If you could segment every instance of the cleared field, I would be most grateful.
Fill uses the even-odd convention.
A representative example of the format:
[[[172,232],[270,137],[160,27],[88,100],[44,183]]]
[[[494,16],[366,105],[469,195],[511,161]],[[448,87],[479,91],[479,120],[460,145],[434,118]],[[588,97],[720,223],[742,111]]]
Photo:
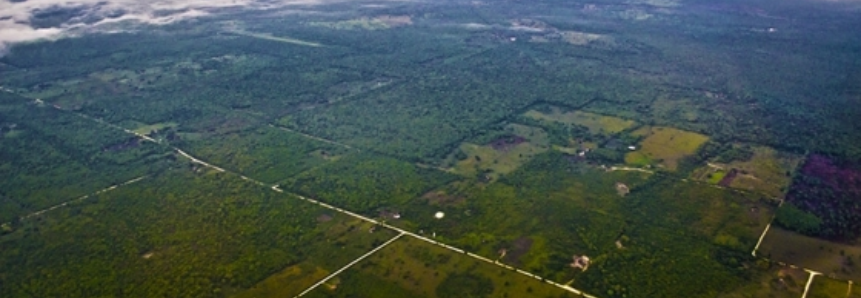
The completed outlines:
[[[240,292],[232,296],[236,298],[294,297],[312,285],[326,277],[330,272],[314,265],[306,263],[299,264],[290,266],[279,272],[269,277],[245,291]]]
[[[795,170],[803,159],[801,155],[790,154],[781,152],[769,147],[757,146],[753,148],[754,155],[751,160],[746,162],[742,162],[738,161],[730,163],[728,167],[737,168],[743,173],[734,179],[730,186],[736,188],[757,191],[777,197],[781,195],[789,185],[791,181],[791,172]]]
[[[140,134],[149,134],[149,133],[167,128],[175,128],[178,124],[174,122],[162,122],[164,123],[146,124],[141,124],[132,130],[133,131]]]
[[[708,137],[703,135],[668,127],[643,127],[631,133],[636,136],[644,137],[639,146],[639,150],[625,154],[625,162],[632,165],[643,166],[652,164],[656,164],[672,171],[676,170],[678,165],[679,160],[687,156],[694,154],[698,148],[708,140]]]
[[[577,297],[573,294],[533,278],[496,266],[478,260],[411,237],[404,237],[388,246],[339,276],[336,281],[323,286],[310,293],[307,297],[363,297],[386,298],[421,297],[431,298],[486,297]]]
[[[495,140],[490,144],[482,145],[471,143],[463,143],[459,148],[467,158],[456,162],[451,171],[461,175],[474,177],[480,174],[485,175],[484,179],[495,180],[501,175],[511,173],[534,156],[547,151],[549,144],[547,135],[542,129],[518,124],[510,124],[504,129],[513,135],[512,137]]]
[[[861,265],[857,264],[861,259],[861,247],[832,242],[802,235],[778,227],[772,226],[762,243],[757,254],[775,260],[815,270],[827,275],[832,275],[842,279],[861,280]]]
[[[849,283],[845,281],[840,281],[823,276],[820,275],[815,277],[808,294],[807,297],[814,298],[850,298],[852,293]]]
[[[564,111],[560,108],[555,106],[544,112],[533,110],[527,111],[524,115],[533,119],[571,124],[577,124],[589,128],[590,132],[594,134],[614,134],[634,126],[637,122],[616,117],[608,116],[580,111]]]
[[[721,181],[728,171],[734,169],[738,173],[728,182],[729,187],[762,193],[776,198],[781,197],[791,182],[791,174],[798,166],[803,158],[802,156],[778,151],[772,148],[764,146],[751,146],[752,156],[749,160],[743,161],[737,160],[727,163],[721,163],[715,160],[710,161],[710,164],[695,170],[691,177],[695,179],[715,184]]]
[[[788,267],[762,261],[757,263],[756,267],[752,268],[755,272],[753,276],[748,284],[728,292],[722,293],[717,297],[721,298],[759,298],[763,297],[776,298],[799,298],[803,293],[809,274],[801,269]]]

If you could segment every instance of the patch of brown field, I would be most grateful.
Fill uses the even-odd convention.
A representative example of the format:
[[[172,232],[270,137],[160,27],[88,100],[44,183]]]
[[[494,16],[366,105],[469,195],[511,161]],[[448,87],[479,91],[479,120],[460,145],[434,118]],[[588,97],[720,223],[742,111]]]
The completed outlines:
[[[233,117],[225,118],[215,117],[190,125],[191,130],[196,130],[204,133],[208,135],[218,135],[227,134],[244,130],[256,125],[258,121],[241,117]]]
[[[405,15],[398,16],[386,15],[382,15],[375,18],[375,19],[382,22],[387,25],[391,27],[397,27],[401,26],[412,25],[413,23],[411,16]]]
[[[327,214],[320,214],[316,219],[317,221],[322,223],[323,222],[328,222],[332,220],[333,218],[331,215]]]
[[[421,198],[427,201],[429,204],[443,206],[458,205],[463,202],[464,202],[465,198],[461,196],[455,196],[449,195],[443,191],[431,191],[422,196]]]
[[[489,144],[494,150],[499,151],[507,151],[512,148],[518,145],[527,141],[526,138],[519,136],[508,136],[496,139]]]
[[[731,184],[738,174],[737,170],[733,168],[718,182],[718,185],[725,187],[730,187]]]
[[[512,263],[517,265],[521,265],[520,261],[520,257],[527,253],[530,249],[533,243],[533,239],[526,237],[520,237],[512,242],[506,250],[506,254],[503,260],[508,263]]]

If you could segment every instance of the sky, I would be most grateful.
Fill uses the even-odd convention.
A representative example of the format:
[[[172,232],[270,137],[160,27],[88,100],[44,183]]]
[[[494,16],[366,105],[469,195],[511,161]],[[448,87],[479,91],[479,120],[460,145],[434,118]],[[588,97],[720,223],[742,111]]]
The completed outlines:
[[[292,5],[310,5],[351,0],[0,0],[0,55],[10,44],[45,39],[55,39],[67,36],[72,32],[86,32],[96,30],[106,24],[121,22],[135,22],[145,24],[168,24],[181,20],[209,15],[218,9],[236,7],[248,9],[268,9]]]

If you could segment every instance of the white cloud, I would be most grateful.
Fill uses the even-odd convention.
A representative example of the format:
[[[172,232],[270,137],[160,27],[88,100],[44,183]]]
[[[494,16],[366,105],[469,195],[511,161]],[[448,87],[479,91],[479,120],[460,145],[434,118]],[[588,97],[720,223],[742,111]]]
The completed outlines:
[[[100,25],[128,21],[157,25],[169,24],[181,20],[209,15],[219,9],[234,7],[249,9],[269,9],[292,5],[314,5],[348,0],[148,0],[0,0],[0,55],[9,44],[45,39],[57,39],[65,36],[71,31],[83,29],[97,29]]]

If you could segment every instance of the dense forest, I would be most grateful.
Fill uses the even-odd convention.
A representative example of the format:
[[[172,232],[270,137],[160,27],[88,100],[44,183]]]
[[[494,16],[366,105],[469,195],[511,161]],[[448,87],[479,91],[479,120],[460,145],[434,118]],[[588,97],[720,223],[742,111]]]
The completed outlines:
[[[11,44],[0,58],[0,297],[154,297],[250,297],[262,292],[291,297],[395,236],[396,231],[302,200],[302,195],[412,232],[319,288],[316,297],[374,296],[384,292],[358,289],[365,284],[379,285],[391,295],[441,297],[522,295],[565,296],[546,280],[568,285],[600,297],[752,297],[746,290],[758,286],[769,297],[782,297],[793,288],[780,263],[793,264],[800,255],[775,260],[755,254],[768,223],[808,236],[805,241],[856,247],[861,233],[861,125],[860,24],[855,3],[772,0],[488,1],[319,3],[284,7],[218,9],[167,24],[120,22],[103,31],[97,26],[63,38]],[[34,25],[48,26],[89,10],[56,6],[34,18]],[[495,264],[477,265],[475,255],[539,275],[523,288]],[[448,250],[426,256],[414,252],[436,250],[418,245],[419,236],[469,252],[451,256]]]
[[[788,228],[805,234],[843,241],[852,241],[861,236],[861,207],[857,201],[861,196],[861,169],[857,164],[815,154],[809,157],[796,176],[792,186],[786,197],[788,204],[786,212],[778,213],[778,223]]]

